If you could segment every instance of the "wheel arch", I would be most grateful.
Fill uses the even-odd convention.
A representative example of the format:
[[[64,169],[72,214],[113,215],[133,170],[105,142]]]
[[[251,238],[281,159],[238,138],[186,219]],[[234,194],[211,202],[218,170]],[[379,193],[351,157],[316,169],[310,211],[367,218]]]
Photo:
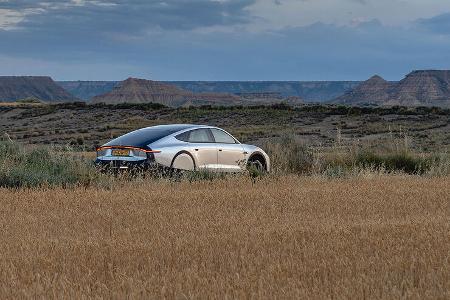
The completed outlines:
[[[189,152],[185,150],[180,150],[182,151],[177,152],[173,157],[171,161],[170,168],[173,168],[173,163],[174,165],[175,160],[178,156],[182,154],[186,154],[190,156],[193,162],[194,166],[194,170],[197,170],[197,163],[193,155]]]
[[[248,159],[247,162],[249,162],[253,160],[257,160],[261,161],[261,162],[266,170],[267,171],[269,171],[268,161],[263,153],[259,151],[252,152]]]

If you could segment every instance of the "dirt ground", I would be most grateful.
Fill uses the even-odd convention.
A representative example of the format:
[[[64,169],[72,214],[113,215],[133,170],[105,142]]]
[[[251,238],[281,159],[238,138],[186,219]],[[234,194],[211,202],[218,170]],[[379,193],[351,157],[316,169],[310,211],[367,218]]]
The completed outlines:
[[[218,108],[182,108],[178,109],[160,108],[151,108],[139,106],[109,106],[75,105],[62,105],[20,106],[0,107],[0,135],[8,134],[12,139],[25,144],[42,144],[73,145],[82,150],[92,151],[95,145],[101,145],[112,138],[139,128],[161,124],[179,123],[204,124],[219,126],[229,131],[243,142],[260,144],[268,140],[276,139],[284,135],[293,135],[304,143],[319,147],[329,147],[338,144],[364,143],[376,146],[385,145],[395,138],[400,139],[419,152],[444,152],[450,150],[450,112],[430,109],[426,110],[410,109],[412,113],[405,113],[405,109],[372,109],[354,110],[323,106],[291,109],[238,107]]]

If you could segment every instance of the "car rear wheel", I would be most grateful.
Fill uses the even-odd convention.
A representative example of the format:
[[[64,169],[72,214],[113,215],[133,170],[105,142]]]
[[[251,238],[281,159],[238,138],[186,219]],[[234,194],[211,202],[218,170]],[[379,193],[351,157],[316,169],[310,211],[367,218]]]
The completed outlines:
[[[179,153],[174,159],[172,163],[172,168],[174,169],[181,170],[194,171],[195,169],[195,164],[190,154],[186,153]]]

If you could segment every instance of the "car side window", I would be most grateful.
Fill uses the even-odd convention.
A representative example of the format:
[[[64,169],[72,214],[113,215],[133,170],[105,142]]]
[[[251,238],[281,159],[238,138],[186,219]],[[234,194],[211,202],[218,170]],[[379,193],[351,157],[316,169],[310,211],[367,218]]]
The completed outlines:
[[[211,129],[211,131],[214,137],[216,143],[231,144],[235,144],[236,142],[236,140],[231,136],[225,132],[221,130],[215,129]]]
[[[189,131],[182,133],[174,137],[177,139],[181,141],[188,142],[189,142],[190,131]]]
[[[213,143],[214,141],[213,137],[209,129],[197,129],[189,132],[189,137],[188,141],[192,143]]]

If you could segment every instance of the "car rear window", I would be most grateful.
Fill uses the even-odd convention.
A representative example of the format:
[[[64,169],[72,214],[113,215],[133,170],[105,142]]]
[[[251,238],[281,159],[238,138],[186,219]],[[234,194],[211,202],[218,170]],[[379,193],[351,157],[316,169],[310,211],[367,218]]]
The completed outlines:
[[[124,146],[143,147],[147,146],[147,145],[176,132],[190,127],[184,126],[156,126],[152,127],[140,129],[121,136],[111,141],[103,146]]]

